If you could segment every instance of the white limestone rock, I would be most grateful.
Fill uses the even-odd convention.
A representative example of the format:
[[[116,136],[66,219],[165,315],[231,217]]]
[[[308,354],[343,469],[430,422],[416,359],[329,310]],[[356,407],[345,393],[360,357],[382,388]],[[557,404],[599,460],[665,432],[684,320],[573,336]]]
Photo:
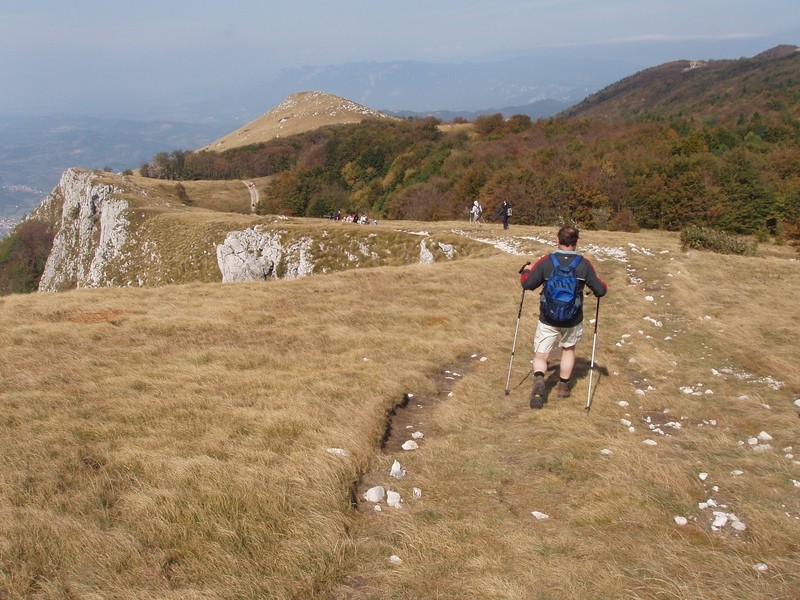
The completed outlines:
[[[391,468],[390,472],[390,476],[396,479],[403,479],[406,475],[406,471],[401,468],[399,461],[395,460]]]
[[[375,486],[365,491],[364,498],[367,502],[378,503],[382,501],[386,496],[386,492],[384,486]]]
[[[389,506],[397,509],[401,508],[402,500],[401,495],[397,492],[389,490],[386,495],[387,503]]]

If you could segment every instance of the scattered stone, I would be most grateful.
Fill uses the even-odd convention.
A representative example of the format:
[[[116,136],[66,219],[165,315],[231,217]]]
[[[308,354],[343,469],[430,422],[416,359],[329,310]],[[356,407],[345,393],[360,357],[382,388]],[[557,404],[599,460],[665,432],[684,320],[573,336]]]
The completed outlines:
[[[422,491],[419,487],[414,487],[412,490],[413,498],[418,499],[422,497]]]
[[[390,476],[396,479],[401,479],[406,476],[406,471],[402,469],[400,464],[396,459],[391,467]]]
[[[417,431],[413,433],[412,434],[412,438],[415,439],[422,439],[424,436],[423,432]]]
[[[744,474],[744,471],[737,469],[732,471],[731,470],[731,475],[735,477],[736,477],[740,476]]]
[[[632,424],[632,422],[630,420],[626,419],[620,419],[621,424],[626,427],[630,427]]]
[[[627,428],[630,433],[635,433],[635,427],[631,426]]]
[[[767,452],[772,450],[772,448],[770,444],[760,444],[754,447],[753,446],[753,451],[758,453],[762,453]]]
[[[688,521],[685,517],[681,516],[675,516],[674,519],[675,523],[680,526],[685,526],[688,522]]]
[[[800,408],[800,399],[796,399],[793,404],[797,407]]]
[[[645,296],[645,300],[649,302],[653,302],[655,297],[647,295],[649,296]]]
[[[793,486],[796,488],[800,489],[800,481],[796,480],[792,480]]]
[[[607,456],[612,454],[612,450],[606,448],[601,450],[601,454]]]
[[[550,518],[547,514],[537,511],[532,511],[532,515],[538,520],[545,520]]]
[[[382,512],[382,508],[379,504],[375,504],[374,507],[374,511],[377,512]]]
[[[645,445],[652,446],[656,446],[657,444],[658,443],[654,440],[650,439],[645,439],[642,443]]]
[[[484,362],[488,361],[488,358],[486,357],[481,357],[480,360],[480,362]]]
[[[708,475],[709,474],[705,472],[701,472],[698,476],[701,481],[705,481],[707,479]]]
[[[410,451],[415,450],[419,448],[419,446],[417,442],[413,440],[409,440],[405,442],[401,446],[403,450]]]
[[[752,446],[754,446],[758,445],[758,439],[754,437],[750,437],[749,439],[748,437],[747,443]]]
[[[364,497],[368,502],[377,503],[382,501],[385,497],[385,490],[383,486],[376,486],[371,488],[365,492]]]
[[[402,499],[400,494],[397,492],[391,490],[387,492],[387,504],[391,507],[398,509],[401,508]]]
[[[395,555],[391,555],[389,558],[389,562],[393,565],[399,566],[403,563],[402,559],[399,556]]]
[[[713,513],[715,518],[712,524],[712,528],[719,529],[724,527],[728,522],[728,518],[727,513],[720,511],[714,511]]]
[[[772,436],[766,432],[765,431],[761,431],[758,435],[758,440],[768,442],[773,440]]]
[[[350,452],[348,450],[340,448],[328,448],[327,451],[328,453],[342,457],[346,457],[350,456]]]
[[[619,401],[618,405],[624,408],[629,407],[629,403],[627,401],[621,400],[623,401]]]
[[[757,571],[761,573],[766,573],[769,569],[768,565],[764,563],[760,562],[753,565],[753,568]]]

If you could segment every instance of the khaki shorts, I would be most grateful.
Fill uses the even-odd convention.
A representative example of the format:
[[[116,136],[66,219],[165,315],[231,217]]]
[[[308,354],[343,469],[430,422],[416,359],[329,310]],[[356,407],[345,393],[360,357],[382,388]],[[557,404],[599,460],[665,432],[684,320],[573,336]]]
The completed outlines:
[[[572,327],[561,328],[548,325],[539,321],[535,334],[534,345],[534,353],[550,354],[556,347],[567,348],[575,346],[582,339],[583,327],[582,323]]]

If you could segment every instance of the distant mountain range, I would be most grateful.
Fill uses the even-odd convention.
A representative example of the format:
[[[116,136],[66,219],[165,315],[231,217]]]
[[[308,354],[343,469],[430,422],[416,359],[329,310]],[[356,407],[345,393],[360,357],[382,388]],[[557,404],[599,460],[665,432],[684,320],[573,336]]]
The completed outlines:
[[[492,111],[499,112],[507,107],[523,107],[545,101],[551,103],[549,115],[539,106],[538,114],[548,116],[584,99],[588,95],[645,67],[634,62],[567,58],[525,57],[495,62],[446,64],[409,61],[348,63],[343,65],[311,66],[282,70],[277,74],[242,89],[228,90],[187,101],[176,107],[153,115],[158,118],[198,122],[212,114],[219,120],[235,121],[240,125],[280,103],[290,94],[306,91],[321,91],[339,96],[388,114],[450,114],[465,116]]]

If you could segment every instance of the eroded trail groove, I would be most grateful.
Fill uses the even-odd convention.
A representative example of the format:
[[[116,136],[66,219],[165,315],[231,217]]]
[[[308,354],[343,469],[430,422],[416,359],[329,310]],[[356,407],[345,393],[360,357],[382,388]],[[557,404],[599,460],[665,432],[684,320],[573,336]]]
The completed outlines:
[[[378,503],[368,500],[364,497],[370,489],[380,486],[387,493],[403,479],[402,489],[409,489],[413,482],[413,474],[406,472],[402,465],[404,456],[411,452],[424,451],[425,441],[431,434],[428,424],[428,419],[439,403],[451,397],[454,386],[466,376],[481,358],[477,355],[461,358],[454,363],[443,367],[432,377],[435,383],[435,391],[430,394],[418,394],[413,391],[406,392],[393,408],[388,412],[385,433],[381,442],[380,451],[362,476],[355,489],[354,500],[358,510],[375,511],[386,507],[388,497],[383,497]],[[400,464],[399,471],[391,469],[395,460]],[[411,498],[401,497],[400,502],[413,500],[413,492]],[[423,492],[417,488],[413,488],[418,496]]]

